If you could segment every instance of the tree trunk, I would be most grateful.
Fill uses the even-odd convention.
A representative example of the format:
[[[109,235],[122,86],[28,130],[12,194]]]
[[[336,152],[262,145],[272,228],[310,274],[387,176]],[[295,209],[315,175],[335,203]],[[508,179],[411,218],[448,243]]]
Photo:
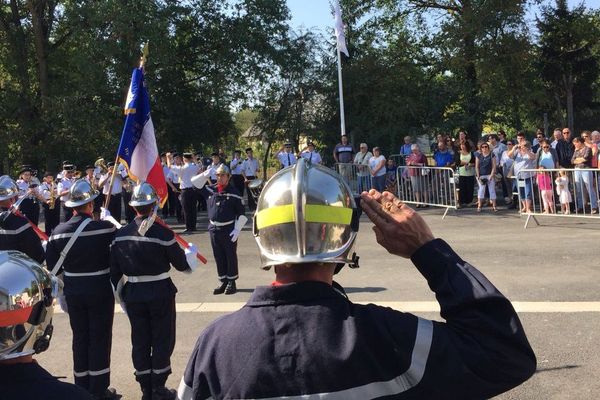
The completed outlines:
[[[573,137],[575,136],[574,123],[573,95],[573,77],[571,73],[565,79],[566,83],[565,88],[566,93],[567,121],[567,125],[569,128]]]
[[[267,147],[263,158],[263,176],[262,180],[266,182],[267,178],[267,173],[268,161],[270,152],[272,145],[272,141],[268,141]]]

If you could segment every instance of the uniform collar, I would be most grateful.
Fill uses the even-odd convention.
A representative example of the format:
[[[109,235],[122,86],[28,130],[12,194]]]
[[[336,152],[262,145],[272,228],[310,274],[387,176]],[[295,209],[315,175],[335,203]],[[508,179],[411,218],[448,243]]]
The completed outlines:
[[[273,306],[271,305],[287,304],[309,302],[322,299],[340,299],[347,300],[336,289],[327,283],[315,281],[304,281],[295,283],[285,284],[274,286],[258,286],[254,291],[246,306],[250,307]]]

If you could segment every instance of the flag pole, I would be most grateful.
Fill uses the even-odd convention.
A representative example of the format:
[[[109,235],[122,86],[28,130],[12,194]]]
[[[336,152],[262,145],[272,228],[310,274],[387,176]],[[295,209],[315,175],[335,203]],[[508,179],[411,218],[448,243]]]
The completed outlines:
[[[339,92],[340,112],[341,135],[346,135],[345,122],[344,102],[343,97],[342,69],[341,66],[341,53],[338,45],[336,42],[337,53],[337,57],[338,79]]]
[[[104,208],[108,209],[108,207],[112,193],[112,188],[114,183],[115,175],[119,162],[119,152],[117,151],[115,162],[110,180],[109,188],[109,192],[106,197],[105,201]],[[142,55],[140,59],[140,68],[143,69],[145,64],[147,60],[147,57],[149,53],[148,42],[146,42],[144,46],[142,51]]]

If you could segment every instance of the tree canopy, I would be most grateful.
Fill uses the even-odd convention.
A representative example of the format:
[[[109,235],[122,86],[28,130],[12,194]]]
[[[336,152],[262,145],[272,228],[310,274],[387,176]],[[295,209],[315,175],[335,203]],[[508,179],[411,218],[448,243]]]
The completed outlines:
[[[116,152],[123,121],[123,106],[132,68],[138,63],[142,44],[150,42],[150,54],[146,69],[158,144],[161,149],[210,151],[219,147],[230,150],[250,142],[241,135],[253,126],[264,136],[254,146],[266,163],[275,142],[289,139],[299,148],[301,139],[308,137],[329,154],[340,134],[335,40],[332,32],[314,32],[292,29],[285,0],[143,0],[2,0],[0,4],[0,168],[7,174],[24,162],[55,171],[64,158],[81,165],[101,156],[111,159]],[[510,133],[542,127],[546,114],[550,127],[565,125],[576,131],[598,128],[598,77],[600,12],[581,5],[569,10],[565,0],[544,6],[535,24],[527,20],[527,10],[535,5],[526,0],[340,0],[350,55],[342,60],[347,131],[354,143],[361,141],[382,147],[386,154],[396,153],[404,135],[432,135],[466,129],[471,137],[502,128]]]

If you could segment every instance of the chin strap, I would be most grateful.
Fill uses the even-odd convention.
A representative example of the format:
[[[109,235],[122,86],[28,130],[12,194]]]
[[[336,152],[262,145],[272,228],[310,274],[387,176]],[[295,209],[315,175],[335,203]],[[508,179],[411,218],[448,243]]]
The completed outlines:
[[[150,216],[142,221],[138,229],[138,233],[142,236],[145,236],[146,233],[154,223],[155,220],[157,216],[158,206],[156,204]]]

